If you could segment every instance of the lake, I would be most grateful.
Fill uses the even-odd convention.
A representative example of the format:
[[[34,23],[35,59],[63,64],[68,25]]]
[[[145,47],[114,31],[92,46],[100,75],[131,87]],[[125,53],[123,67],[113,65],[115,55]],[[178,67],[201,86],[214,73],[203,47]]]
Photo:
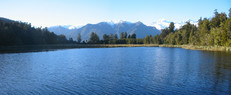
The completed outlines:
[[[121,47],[117,48],[92,48],[72,49],[68,49],[53,51],[21,53],[8,53],[0,54],[0,95],[10,94],[25,95],[38,94],[45,95],[49,94],[53,95],[76,94],[86,94],[90,95],[101,94],[160,94],[196,94],[205,95],[220,94],[227,95],[231,94],[231,53],[225,52],[217,52],[193,50],[188,50],[180,48],[150,47]]]

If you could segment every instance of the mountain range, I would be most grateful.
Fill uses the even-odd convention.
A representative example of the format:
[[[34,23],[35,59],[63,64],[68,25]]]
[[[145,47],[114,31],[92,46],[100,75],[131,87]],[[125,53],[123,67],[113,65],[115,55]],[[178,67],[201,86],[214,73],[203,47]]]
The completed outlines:
[[[161,33],[161,31],[156,28],[152,26],[148,26],[140,22],[133,23],[125,21],[122,21],[118,23],[106,22],[102,22],[95,24],[88,24],[84,26],[80,26],[78,27],[69,25],[63,26],[56,26],[48,27],[48,30],[55,33],[56,34],[60,35],[61,34],[65,35],[68,38],[73,38],[75,41],[77,38],[78,33],[80,33],[83,40],[87,40],[90,38],[90,34],[93,32],[96,32],[100,38],[101,40],[104,33],[105,34],[117,34],[119,38],[119,36],[121,33],[122,32],[128,32],[126,33],[131,34],[135,33],[137,38],[143,38],[147,35],[153,35],[153,36]],[[71,27],[76,27],[74,28],[69,28]]]
[[[6,22],[14,22],[14,21],[6,18],[0,17],[0,20]]]
[[[95,24],[88,24],[83,26],[65,25],[60,25],[56,26],[48,27],[48,30],[55,33],[55,34],[60,35],[62,34],[66,36],[66,38],[73,38],[75,41],[77,38],[78,33],[80,33],[82,37],[83,40],[88,40],[92,32],[96,32],[99,36],[101,40],[104,33],[109,35],[110,33],[115,34],[115,32],[118,36],[119,37],[121,33],[122,32],[126,32],[129,34],[135,33],[137,36],[137,38],[143,38],[147,35],[153,35],[153,36],[162,32],[160,30],[168,26],[171,21],[170,21],[163,19],[158,20],[160,21],[155,22],[150,26],[148,26],[144,24],[141,22],[131,23],[133,22],[124,21],[116,22],[116,23],[112,21],[110,22],[102,22]],[[181,21],[183,22],[175,22],[175,26],[177,29],[184,25],[186,21]],[[6,18],[0,17],[0,20],[9,22],[13,22],[15,20],[11,20]],[[187,20],[191,23],[195,25],[197,25],[197,21],[189,20]]]

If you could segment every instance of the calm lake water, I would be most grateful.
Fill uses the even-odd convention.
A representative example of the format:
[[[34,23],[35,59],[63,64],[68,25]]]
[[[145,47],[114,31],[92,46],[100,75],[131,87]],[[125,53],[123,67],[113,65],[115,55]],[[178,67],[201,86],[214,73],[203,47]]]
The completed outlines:
[[[223,52],[213,52],[193,50],[188,50],[180,48],[149,47],[148,47],[128,47],[124,48],[96,48],[70,49],[53,51],[43,52],[0,54],[0,95],[11,94],[29,94],[27,95],[36,94],[46,95],[49,94],[54,95],[58,94],[62,95],[67,94],[86,94],[90,95],[101,94],[173,94],[198,94],[202,95],[221,94],[231,94],[231,53]]]

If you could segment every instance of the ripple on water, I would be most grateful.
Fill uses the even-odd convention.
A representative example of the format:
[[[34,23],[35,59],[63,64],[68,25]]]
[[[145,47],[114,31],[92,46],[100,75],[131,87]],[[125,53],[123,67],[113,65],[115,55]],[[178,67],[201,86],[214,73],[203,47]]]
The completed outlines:
[[[207,52],[195,51],[178,48],[145,47],[134,47],[132,48],[104,48],[82,49],[78,49],[62,50],[45,52],[10,54],[0,54],[0,95],[12,95],[39,94],[43,95],[50,94],[57,94],[61,95],[78,94],[91,95],[100,94],[98,95],[107,94],[112,94],[116,95],[121,94],[185,94],[198,94],[202,95],[221,94],[228,95],[231,93],[230,88],[231,79],[230,74],[231,68],[231,54],[227,53]]]

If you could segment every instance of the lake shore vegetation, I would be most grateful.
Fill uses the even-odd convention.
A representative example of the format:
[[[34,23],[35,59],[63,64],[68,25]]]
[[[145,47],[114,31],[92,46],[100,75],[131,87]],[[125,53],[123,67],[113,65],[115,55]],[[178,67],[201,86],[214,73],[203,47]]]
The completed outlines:
[[[222,51],[231,51],[231,9],[230,7],[228,16],[224,12],[219,13],[214,9],[214,17],[210,18],[200,18],[197,25],[193,24],[189,21],[184,25],[178,29],[175,29],[174,21],[170,23],[169,27],[161,30],[162,32],[161,34],[153,36],[154,35],[147,35],[144,39],[137,38],[135,33],[129,34],[127,32],[123,32],[119,35],[115,33],[116,34],[104,34],[102,39],[98,36],[96,32],[92,32],[88,41],[82,41],[80,33],[76,35],[77,37],[76,41],[71,38],[67,39],[64,35],[57,35],[54,33],[47,30],[47,28],[36,28],[31,26],[31,24],[21,22],[13,21],[6,21],[0,20],[0,49],[3,50],[7,47],[9,48],[21,46],[21,47],[36,46],[40,48],[46,47],[47,48],[68,48],[103,47],[134,47],[138,46],[138,47],[142,46],[147,47],[145,46],[168,47],[179,47],[187,49],[201,50]]]

